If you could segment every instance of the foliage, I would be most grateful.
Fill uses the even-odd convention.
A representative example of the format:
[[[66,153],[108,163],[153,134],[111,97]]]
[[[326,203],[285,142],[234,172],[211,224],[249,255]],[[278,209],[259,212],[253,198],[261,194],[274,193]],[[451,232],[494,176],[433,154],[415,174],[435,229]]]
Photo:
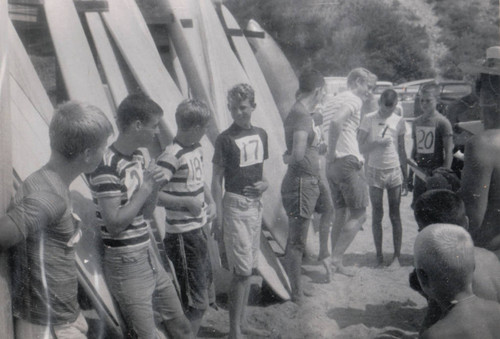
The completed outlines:
[[[351,68],[362,66],[371,70],[382,80],[398,82],[433,76],[429,58],[426,52],[428,45],[428,37],[423,27],[417,26],[400,14],[398,0],[391,3],[376,1],[354,0],[349,1],[331,0],[227,0],[225,4],[244,26],[249,18],[257,20],[275,39],[281,47],[296,70],[306,67],[315,67],[327,75],[343,76],[347,74]]]

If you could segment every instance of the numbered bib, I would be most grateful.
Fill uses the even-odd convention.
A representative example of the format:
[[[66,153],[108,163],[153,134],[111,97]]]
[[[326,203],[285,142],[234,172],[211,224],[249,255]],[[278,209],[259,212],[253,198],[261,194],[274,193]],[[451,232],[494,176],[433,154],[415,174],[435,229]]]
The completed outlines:
[[[436,134],[435,131],[435,127],[429,126],[416,126],[416,138],[417,152],[421,154],[430,154],[434,153],[435,149],[435,138]]]
[[[246,136],[235,140],[235,142],[240,151],[240,167],[245,167],[260,163],[262,163],[264,159],[263,149],[263,145],[259,135],[252,135],[250,136]]]
[[[203,181],[204,177],[203,170],[202,158],[195,153],[192,154],[194,155],[185,160],[187,160],[188,169],[188,173],[187,184],[190,185],[196,185]]]

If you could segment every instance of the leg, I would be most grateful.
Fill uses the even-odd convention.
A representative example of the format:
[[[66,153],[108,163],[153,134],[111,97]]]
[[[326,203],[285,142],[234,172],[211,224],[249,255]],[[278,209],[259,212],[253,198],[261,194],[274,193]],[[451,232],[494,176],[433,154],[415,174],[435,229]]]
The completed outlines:
[[[186,316],[189,321],[191,325],[191,329],[194,336],[196,337],[197,334],[201,325],[201,323],[203,316],[205,312],[205,309],[198,309],[190,307],[189,308],[186,312]]]
[[[249,276],[245,276],[234,274],[233,275],[230,292],[229,293],[229,309],[230,327],[229,338],[234,339],[242,337],[242,331],[241,326],[242,318],[245,313],[244,309],[245,309],[247,301],[246,296],[248,299],[249,281],[250,283]]]
[[[392,264],[396,265],[400,264],[399,260],[400,256],[402,241],[402,227],[400,213],[400,205],[401,189],[401,185],[388,189],[389,213],[393,231],[394,256],[393,259]]]
[[[343,259],[343,255],[354,239],[356,235],[361,228],[366,219],[366,208],[348,208],[349,216],[338,238],[334,249],[332,255],[332,261],[333,265],[335,265],[337,272],[350,276],[354,274],[348,270],[344,267],[342,263]]]
[[[195,337],[192,332],[189,320],[187,319],[185,315],[183,315],[176,318],[163,321],[165,328],[167,333],[170,338],[181,338],[190,339]]]
[[[285,258],[287,265],[288,276],[289,276],[292,289],[292,301],[300,303],[303,295],[301,280],[301,272],[302,258],[307,237],[307,228],[310,220],[302,217],[289,217],[289,235],[285,253]]]
[[[370,198],[372,206],[372,230],[376,251],[377,267],[381,267],[383,264],[383,255],[382,248],[383,232],[382,228],[383,210],[383,194],[384,190],[380,188],[373,186],[369,187]]]

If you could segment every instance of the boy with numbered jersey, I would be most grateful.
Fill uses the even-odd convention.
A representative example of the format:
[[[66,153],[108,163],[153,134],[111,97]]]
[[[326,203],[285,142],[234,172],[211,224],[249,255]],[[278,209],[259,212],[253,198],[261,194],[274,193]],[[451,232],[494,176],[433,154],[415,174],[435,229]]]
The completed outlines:
[[[268,184],[263,177],[263,161],[268,158],[268,142],[267,133],[261,128],[252,125],[251,116],[256,106],[254,89],[248,84],[238,84],[228,91],[228,107],[234,121],[232,125],[218,136],[216,140],[213,161],[213,168],[212,191],[217,208],[217,218],[213,225],[216,236],[222,229],[230,269],[233,275],[229,297],[230,332],[228,338],[241,338],[242,334],[250,334],[260,336],[269,335],[266,331],[256,329],[249,326],[246,317],[246,306],[248,299],[250,284],[250,277],[257,264],[259,249],[262,218],[262,205],[261,200],[262,194],[268,189]]]
[[[189,322],[184,313],[174,285],[152,247],[150,225],[149,220],[156,205],[158,190],[165,184],[167,179],[161,169],[152,162],[146,167],[145,154],[140,148],[149,146],[155,138],[163,111],[155,102],[142,93],[128,95],[117,108],[117,124],[120,132],[118,138],[106,151],[97,169],[87,177],[97,209],[97,213],[104,249],[103,267],[106,280],[112,294],[118,304],[130,331],[140,338],[156,338],[155,310],[159,314],[162,324],[169,336],[176,338],[188,338],[192,336]]]
[[[431,175],[432,171],[440,167],[451,168],[453,156],[453,132],[449,120],[436,110],[436,106],[438,102],[439,91],[439,87],[436,83],[427,84],[422,87],[420,101],[423,112],[423,114],[414,120],[412,128],[413,149],[410,157],[415,160],[418,166],[428,174],[426,175]],[[426,191],[426,183],[420,178],[415,176],[414,182],[412,208],[417,199],[422,193]]]
[[[73,213],[69,187],[75,178],[81,174],[94,171],[101,159],[107,145],[107,139],[113,132],[112,126],[101,110],[94,106],[80,102],[70,101],[59,106],[56,110],[49,126],[49,132],[51,155],[48,163],[28,177],[21,185],[12,201],[7,213],[0,221],[0,250],[12,247],[12,261],[13,311],[16,321],[16,338],[53,338],[80,339],[87,338],[88,325],[80,310],[77,295],[78,291],[77,270],[75,259],[75,246],[82,235],[78,224],[79,218]]]
[[[212,219],[215,212],[213,201],[205,181],[203,166],[203,154],[200,141],[206,132],[206,128],[211,116],[210,110],[203,102],[196,100],[185,100],[178,107],[175,114],[178,130],[172,144],[168,145],[165,150],[157,159],[157,165],[162,168],[168,182],[159,193],[159,204],[165,207],[166,217],[166,233],[164,241],[165,247],[168,257],[172,260],[181,290],[181,299],[187,316],[191,323],[191,327],[194,334],[198,332],[202,318],[209,304],[208,291],[212,276],[207,244],[207,238],[202,229],[207,222],[207,218]]]

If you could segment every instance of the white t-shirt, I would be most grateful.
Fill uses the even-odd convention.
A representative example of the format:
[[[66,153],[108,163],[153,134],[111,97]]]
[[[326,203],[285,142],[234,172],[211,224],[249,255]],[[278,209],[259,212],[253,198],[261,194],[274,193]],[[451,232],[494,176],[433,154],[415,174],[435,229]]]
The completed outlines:
[[[394,113],[386,118],[381,118],[378,112],[373,112],[366,115],[361,123],[360,129],[368,133],[368,141],[371,142],[385,138],[391,138],[393,142],[388,146],[379,146],[371,151],[368,161],[368,166],[380,169],[385,169],[396,168],[400,166],[398,150],[398,137],[405,134],[406,130],[404,119]]]

